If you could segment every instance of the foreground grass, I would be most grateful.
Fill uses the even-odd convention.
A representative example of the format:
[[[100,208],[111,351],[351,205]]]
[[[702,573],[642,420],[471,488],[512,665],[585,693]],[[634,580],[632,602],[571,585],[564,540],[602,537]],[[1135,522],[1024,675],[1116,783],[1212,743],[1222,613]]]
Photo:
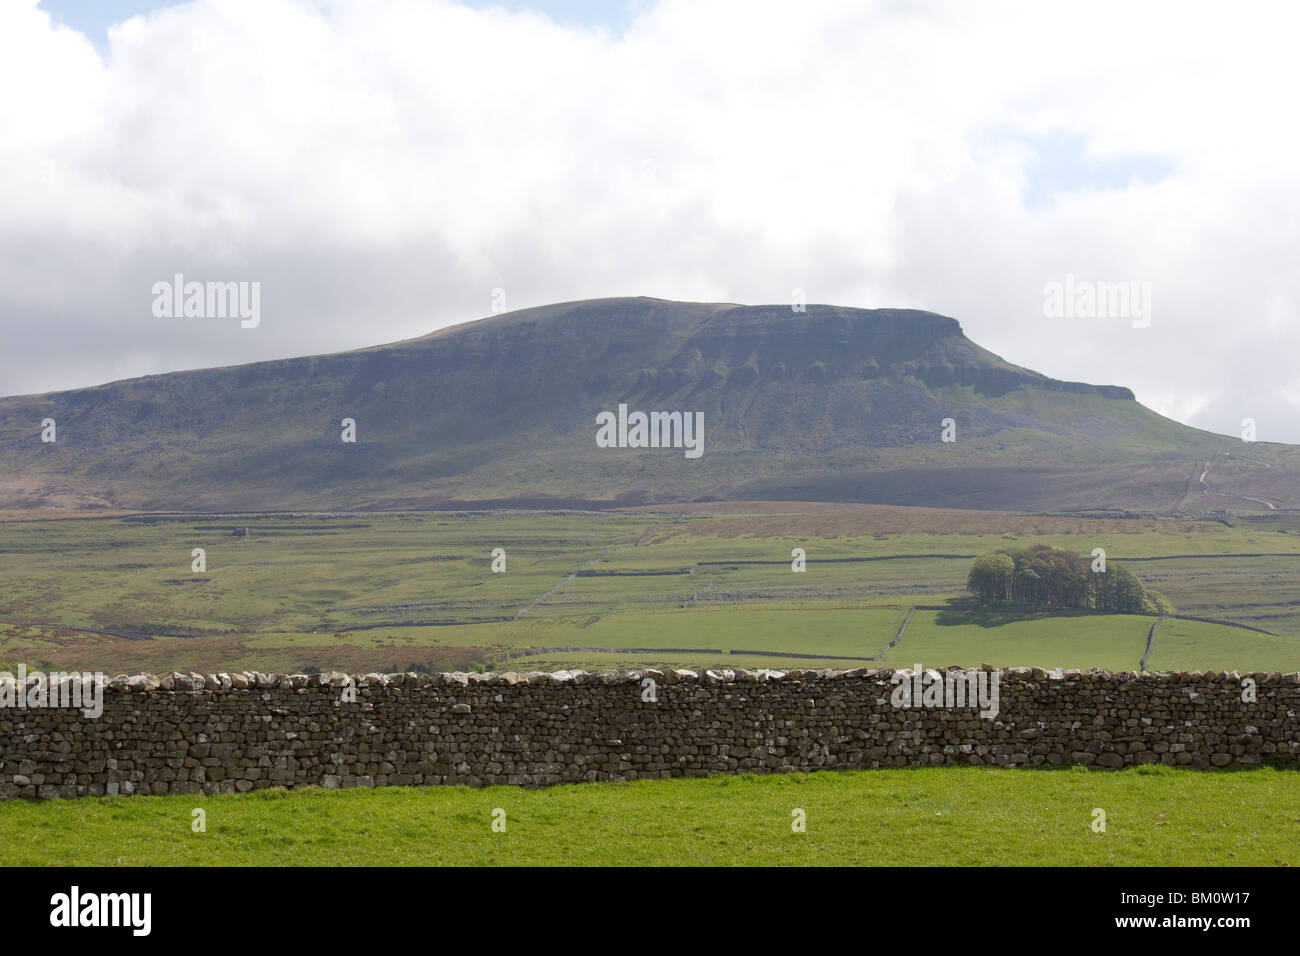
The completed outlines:
[[[6,801],[0,808],[0,863],[7,865],[809,865],[1292,865],[1300,862],[1300,771],[1263,768],[1246,772],[1203,772],[1148,766],[1108,774],[1077,769],[1019,770],[955,767],[585,784],[544,789],[435,787],[368,790],[268,790],[235,796],[124,797],[46,802]],[[806,812],[806,833],[791,832],[796,808]],[[1106,833],[1092,830],[1095,808],[1106,811]],[[206,812],[206,832],[192,832],[195,808]],[[493,811],[505,810],[506,832],[492,831]]]

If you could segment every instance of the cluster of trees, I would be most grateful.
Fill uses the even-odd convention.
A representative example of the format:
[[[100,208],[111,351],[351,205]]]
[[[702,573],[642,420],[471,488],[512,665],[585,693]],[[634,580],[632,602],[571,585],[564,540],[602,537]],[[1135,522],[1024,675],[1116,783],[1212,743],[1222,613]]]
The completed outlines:
[[[1119,611],[1127,613],[1173,613],[1173,605],[1157,591],[1145,589],[1137,577],[1122,567],[1045,545],[1037,545],[1024,549],[1005,549],[977,558],[969,572],[967,587],[981,605],[1010,604]]]

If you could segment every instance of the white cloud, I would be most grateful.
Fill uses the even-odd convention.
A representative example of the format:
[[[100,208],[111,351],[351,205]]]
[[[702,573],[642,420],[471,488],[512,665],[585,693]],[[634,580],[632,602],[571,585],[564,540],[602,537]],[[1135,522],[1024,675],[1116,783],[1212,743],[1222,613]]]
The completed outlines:
[[[1300,280],[1293,264],[1300,212],[1292,97],[1300,71],[1290,48],[1299,16],[1284,6],[978,4],[660,2],[618,34],[555,24],[541,15],[465,8],[450,2],[206,0],[132,19],[111,31],[106,60],[78,33],[53,26],[32,0],[13,0],[0,6],[0,304],[8,347],[0,355],[0,392],[11,393],[100,382],[110,377],[379,344],[488,313],[492,288],[505,287],[510,308],[606,294],[784,303],[797,286],[813,301],[929,308],[956,316],[973,339],[1014,361],[1060,377],[1128,385],[1160,411],[1234,435],[1244,413],[1260,421],[1260,440],[1300,440],[1293,373]],[[1161,182],[1074,192],[1025,208],[1033,142],[1052,135],[1078,136],[1095,159],[1161,156],[1173,172]],[[194,278],[262,281],[261,328],[153,319],[150,286],[178,271]],[[1043,319],[1042,283],[1066,275],[1153,283],[1153,326]]]

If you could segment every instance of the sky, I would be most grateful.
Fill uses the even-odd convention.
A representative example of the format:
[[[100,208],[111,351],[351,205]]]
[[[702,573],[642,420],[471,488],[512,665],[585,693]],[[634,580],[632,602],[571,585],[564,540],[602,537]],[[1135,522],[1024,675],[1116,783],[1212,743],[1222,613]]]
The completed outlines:
[[[932,310],[959,319],[968,337],[1010,361],[1062,379],[1130,386],[1143,404],[1186,423],[1235,436],[1251,417],[1259,440],[1300,442],[1300,268],[1300,148],[1293,99],[1300,73],[1293,48],[1300,12],[1284,4],[868,2],[730,0],[496,3],[438,0],[0,1],[0,394],[38,393],[153,373],[358,348],[408,338],[505,309],[617,294],[748,303],[810,302]],[[156,316],[154,286],[180,273],[189,281],[258,282],[260,323]],[[1117,282],[1150,295],[1149,315],[1047,308],[1047,289],[1068,281],[1071,289]]]

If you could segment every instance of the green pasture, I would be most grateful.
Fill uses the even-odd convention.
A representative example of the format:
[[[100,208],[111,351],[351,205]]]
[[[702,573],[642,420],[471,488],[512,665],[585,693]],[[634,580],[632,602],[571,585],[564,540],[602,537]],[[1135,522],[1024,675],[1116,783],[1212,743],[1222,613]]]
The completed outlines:
[[[124,866],[659,865],[1290,866],[1300,864],[1300,814],[1295,801],[1297,771],[1264,767],[1248,771],[1209,772],[1150,765],[1113,772],[956,767],[732,776],[571,785],[532,790],[509,787],[261,790],[242,795],[90,798],[52,802],[6,801],[0,807],[0,862],[5,865]],[[1105,833],[1092,830],[1096,808],[1106,811]],[[194,809],[205,811],[206,831],[193,832]],[[806,832],[794,832],[795,811],[802,811]],[[504,812],[505,832],[491,829],[499,811]]]
[[[737,655],[727,666],[837,666],[807,655],[870,658],[885,649],[912,604],[948,606],[963,596],[970,555],[1039,541],[1089,554],[1099,546],[1173,601],[1182,613],[1246,623],[1275,633],[1277,638],[1214,625],[1163,626],[1150,665],[1155,668],[1300,669],[1300,601],[1290,591],[1300,567],[1300,537],[1283,517],[1221,522],[1168,519],[1119,520],[961,512],[830,510],[718,514],[701,512],[471,512],[287,515],[200,515],[0,522],[0,660],[104,670],[368,670],[702,665],[709,656],[560,651],[556,648],[689,648],[767,652]],[[1133,669],[1142,656],[1149,619],[1088,615],[962,611],[917,611],[902,643],[883,659],[893,665],[997,664]],[[491,571],[493,548],[506,551],[506,573]],[[193,548],[206,551],[206,571],[192,570]],[[806,571],[791,568],[793,548],[806,552]]]

